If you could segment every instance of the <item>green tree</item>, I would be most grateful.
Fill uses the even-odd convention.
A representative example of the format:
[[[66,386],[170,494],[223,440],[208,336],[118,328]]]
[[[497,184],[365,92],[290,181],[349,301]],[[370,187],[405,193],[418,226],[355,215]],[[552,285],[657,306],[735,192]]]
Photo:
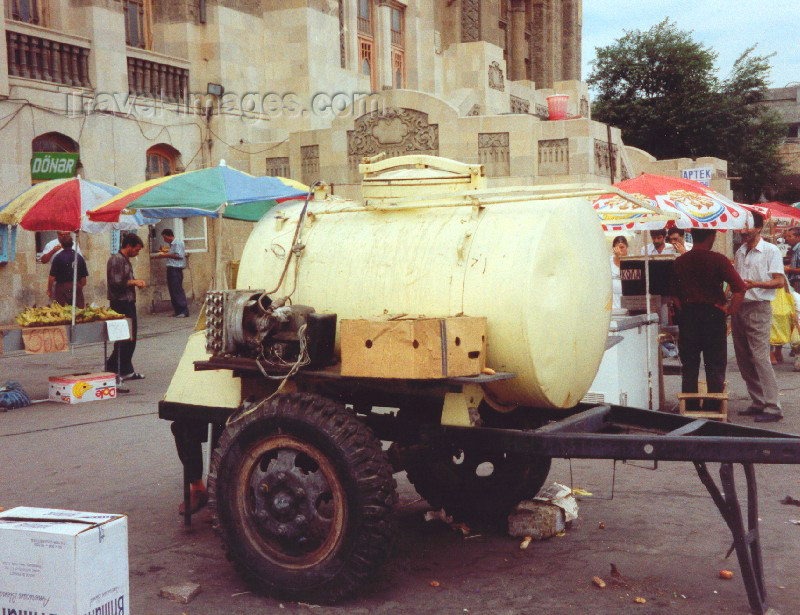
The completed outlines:
[[[596,58],[588,82],[594,93],[593,118],[621,128],[625,143],[643,149],[660,159],[684,157],[715,156],[729,161],[729,176],[742,178],[733,185],[743,199],[755,200],[763,189],[784,172],[777,150],[785,131],[776,114],[759,104],[764,98],[770,70],[770,56],[756,55],[754,47],[749,48],[735,61],[729,77],[720,80],[715,64],[718,54],[693,39],[691,32],[681,31],[667,18],[645,32],[638,30],[630,31],[609,46],[596,49]]]

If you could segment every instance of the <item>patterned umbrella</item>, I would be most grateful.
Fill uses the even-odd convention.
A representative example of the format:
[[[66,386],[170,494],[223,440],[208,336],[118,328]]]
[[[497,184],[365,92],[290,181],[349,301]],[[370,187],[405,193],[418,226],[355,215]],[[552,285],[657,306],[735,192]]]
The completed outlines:
[[[792,226],[800,224],[800,210],[794,206],[778,202],[766,202],[757,204],[751,207],[763,214],[765,218],[769,218],[777,222],[779,226]]]
[[[227,207],[259,201],[278,201],[307,196],[308,187],[293,180],[277,177],[256,177],[226,166],[223,161],[219,166],[158,178],[141,183],[119,194],[88,213],[90,220],[105,222],[116,221],[123,210],[138,210],[150,218],[166,218],[198,216],[218,217],[221,210]]]
[[[90,222],[86,217],[86,212],[111,197],[122,192],[119,188],[99,182],[78,178],[71,178],[51,180],[34,185],[0,207],[0,223],[10,225],[18,225],[27,230],[36,231],[76,231],[81,230],[92,233],[112,229],[127,230],[134,230],[147,222],[141,214],[123,216],[113,224],[101,224]]]
[[[711,228],[723,230],[740,229],[752,222],[752,215],[746,208],[698,182],[691,180],[642,173],[639,177],[619,182],[615,186],[657,207],[664,212],[677,213],[678,217],[672,224],[680,228]],[[651,214],[626,202],[616,195],[605,195],[594,201],[593,206],[603,222],[604,230],[615,231],[627,229],[652,230],[666,227],[664,220],[654,219]]]

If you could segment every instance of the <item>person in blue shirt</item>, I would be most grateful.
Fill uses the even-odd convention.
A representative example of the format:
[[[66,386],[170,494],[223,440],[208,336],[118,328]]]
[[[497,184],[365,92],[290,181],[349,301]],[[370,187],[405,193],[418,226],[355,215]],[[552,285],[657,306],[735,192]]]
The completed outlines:
[[[785,237],[786,242],[790,247],[788,254],[789,262],[784,268],[786,274],[792,287],[796,292],[800,292],[800,226],[796,226],[786,230]]]
[[[183,287],[183,271],[187,264],[184,243],[176,239],[173,230],[166,228],[161,233],[162,237],[166,244],[155,258],[164,258],[168,259],[166,264],[167,284],[174,313],[174,317],[183,318],[190,316],[187,301]]]

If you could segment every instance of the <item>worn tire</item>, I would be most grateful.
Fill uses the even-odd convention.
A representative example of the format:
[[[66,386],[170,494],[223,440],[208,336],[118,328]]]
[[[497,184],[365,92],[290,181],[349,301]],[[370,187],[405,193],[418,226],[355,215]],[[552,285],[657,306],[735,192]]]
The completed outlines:
[[[505,525],[508,514],[518,502],[535,496],[546,480],[550,469],[551,458],[500,451],[463,450],[455,447],[435,447],[417,445],[405,449],[403,456],[407,477],[419,494],[435,509],[442,508],[457,521],[473,524]],[[485,427],[516,429],[530,429],[540,426],[538,422],[522,409],[506,414],[495,412],[482,403],[480,414]]]
[[[209,476],[210,504],[216,529],[227,555],[241,575],[256,588],[277,597],[316,603],[332,603],[351,593],[387,559],[395,533],[396,486],[388,460],[374,434],[345,407],[318,395],[293,393],[272,398],[226,428],[214,452]]]

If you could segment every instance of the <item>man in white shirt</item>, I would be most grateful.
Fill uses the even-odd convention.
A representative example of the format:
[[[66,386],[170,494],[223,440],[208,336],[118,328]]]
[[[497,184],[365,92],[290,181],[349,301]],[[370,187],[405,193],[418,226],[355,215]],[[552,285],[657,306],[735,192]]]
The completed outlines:
[[[56,254],[61,251],[62,247],[60,240],[63,238],[72,241],[70,232],[66,231],[57,231],[57,238],[49,242],[44,246],[40,260],[43,265],[49,263]],[[77,246],[77,253],[82,256],[83,256],[79,246]]]
[[[676,254],[676,251],[674,247],[666,242],[666,229],[658,229],[650,231],[651,243],[641,250],[641,255],[655,255]]]
[[[731,318],[732,334],[737,363],[753,403],[746,409],[738,413],[747,416],[753,416],[756,422],[772,422],[784,418],[778,398],[778,389],[775,374],[769,358],[769,345],[772,316],[772,303],[777,289],[785,284],[783,261],[779,249],[761,238],[761,231],[763,227],[763,216],[753,212],[753,228],[745,228],[740,232],[745,243],[736,251],[734,267],[744,281],[747,289],[740,310]]]
[[[174,313],[174,317],[184,318],[189,316],[188,304],[183,287],[183,271],[187,263],[184,243],[176,239],[173,230],[167,228],[162,231],[161,235],[166,244],[155,258],[164,258],[168,259],[166,264],[167,284]]]

